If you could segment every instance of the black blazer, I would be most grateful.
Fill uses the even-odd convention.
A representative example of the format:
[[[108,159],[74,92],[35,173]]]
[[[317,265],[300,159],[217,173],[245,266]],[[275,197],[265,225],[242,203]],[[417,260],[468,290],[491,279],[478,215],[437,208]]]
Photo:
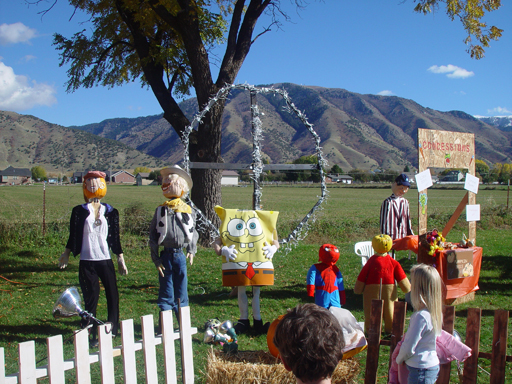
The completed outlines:
[[[84,226],[85,221],[91,212],[87,209],[87,204],[82,204],[73,208],[70,220],[70,233],[66,248],[70,249],[74,256],[78,256],[81,252]],[[105,216],[108,226],[107,244],[114,254],[118,255],[123,253],[120,241],[119,222],[119,214],[117,210],[108,204],[101,203],[105,208]]]

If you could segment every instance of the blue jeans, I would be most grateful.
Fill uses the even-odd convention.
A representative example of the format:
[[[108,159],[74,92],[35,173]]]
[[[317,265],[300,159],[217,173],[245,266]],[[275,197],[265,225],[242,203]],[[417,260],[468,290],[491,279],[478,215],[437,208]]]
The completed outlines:
[[[160,254],[160,259],[164,268],[164,278],[159,274],[159,280],[160,286],[159,291],[159,295],[157,303],[161,311],[173,309],[176,315],[178,314],[178,299],[180,302],[181,306],[188,306],[189,301],[188,298],[187,283],[188,285],[187,275],[186,257],[181,249],[165,248]]]
[[[435,384],[438,377],[439,371],[440,370],[439,365],[434,366],[429,368],[415,368],[407,365],[407,369],[409,370],[408,384]]]

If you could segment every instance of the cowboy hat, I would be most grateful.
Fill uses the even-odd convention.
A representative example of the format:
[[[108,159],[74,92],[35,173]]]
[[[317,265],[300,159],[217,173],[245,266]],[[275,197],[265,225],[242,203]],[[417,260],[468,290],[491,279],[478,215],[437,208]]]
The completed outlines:
[[[189,189],[191,189],[193,185],[192,179],[191,178],[189,174],[179,166],[178,165],[174,165],[169,167],[163,168],[160,172],[161,177],[162,175],[162,180],[163,180],[171,174],[176,174],[181,177],[187,182]]]

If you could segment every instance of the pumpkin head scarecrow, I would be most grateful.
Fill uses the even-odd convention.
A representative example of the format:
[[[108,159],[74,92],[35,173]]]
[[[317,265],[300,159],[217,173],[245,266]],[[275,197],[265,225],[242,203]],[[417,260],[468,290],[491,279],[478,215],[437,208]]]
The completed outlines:
[[[150,224],[149,241],[151,257],[159,274],[159,281],[160,285],[157,303],[161,311],[172,310],[178,315],[178,300],[181,306],[188,306],[187,273],[186,258],[190,260],[191,266],[197,250],[198,233],[195,228],[196,212],[181,199],[187,195],[193,184],[191,178],[187,172],[177,165],[160,170],[162,178],[162,193],[168,200],[156,208],[153,218]],[[184,248],[188,254],[182,253]],[[160,246],[164,249],[159,253]]]
[[[339,258],[339,251],[337,247],[331,244],[323,244],[319,250],[319,263],[313,265],[309,270],[307,276],[307,290],[308,296],[315,297],[315,303],[320,306],[327,308],[333,307],[340,307],[345,304],[346,298],[343,281],[343,277],[337,266],[335,265]]]
[[[111,206],[100,201],[106,194],[107,189],[105,179],[105,173],[97,171],[90,171],[84,176],[83,189],[85,204],[75,206],[72,211],[70,222],[70,234],[65,250],[59,258],[59,266],[62,270],[67,267],[71,251],[75,256],[80,255],[79,274],[79,280],[84,299],[85,310],[95,316],[100,292],[99,279],[101,281],[106,293],[108,313],[108,322],[112,323],[112,334],[117,335],[119,324],[119,298],[116,280],[115,270],[110,254],[110,250],[117,255],[118,271],[122,276],[128,273],[125,263],[119,237],[119,212]],[[92,331],[91,346],[97,346],[96,324]],[[88,320],[82,320],[82,328],[87,325]]]
[[[273,285],[274,281],[274,270],[272,259],[279,246],[276,229],[276,225],[279,212],[273,211],[225,209],[216,205],[215,210],[221,221],[221,225],[219,229],[220,236],[215,242],[214,247],[217,254],[222,257],[222,281],[224,286],[238,286],[238,302],[240,314],[240,318],[235,326],[237,334],[244,333],[250,329],[250,325],[248,313],[248,301],[246,291],[246,286],[253,286],[252,306],[255,332],[259,334],[267,332],[270,323],[263,324],[261,317],[259,300],[260,294],[260,286]]]
[[[393,244],[391,237],[387,235],[382,234],[374,237],[372,241],[372,246],[375,251],[375,253],[363,267],[357,279],[354,289],[354,293],[359,294],[363,294],[363,300],[365,319],[365,331],[369,332],[371,301],[380,297],[384,302],[383,307],[383,314],[386,332],[390,333],[392,329],[394,303],[398,298],[397,289],[395,284],[395,280],[403,292],[406,293],[410,291],[410,283],[400,264],[388,254]]]

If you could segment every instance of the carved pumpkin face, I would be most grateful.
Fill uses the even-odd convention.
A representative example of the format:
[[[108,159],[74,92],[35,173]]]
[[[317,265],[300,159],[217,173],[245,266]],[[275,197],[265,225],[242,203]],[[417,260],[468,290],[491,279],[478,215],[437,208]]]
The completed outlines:
[[[386,254],[391,249],[393,245],[393,241],[389,235],[381,234],[376,236],[375,236],[372,241],[372,246],[376,253],[382,254]]]
[[[106,195],[107,189],[106,183],[104,178],[100,177],[91,177],[84,180],[83,185],[83,191],[86,202],[94,198],[101,199]]]

